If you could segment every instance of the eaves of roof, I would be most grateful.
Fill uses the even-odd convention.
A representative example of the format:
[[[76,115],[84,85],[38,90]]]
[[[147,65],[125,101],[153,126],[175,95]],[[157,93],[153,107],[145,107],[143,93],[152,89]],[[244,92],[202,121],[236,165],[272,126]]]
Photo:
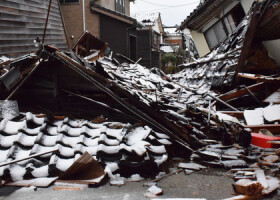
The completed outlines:
[[[188,29],[193,30],[200,31],[202,27],[212,19],[218,15],[224,8],[226,6],[233,1],[231,0],[205,0],[203,3],[199,4],[197,8],[182,22],[178,29],[181,30],[188,28]]]
[[[137,20],[124,14],[108,9],[97,4],[93,2],[90,2],[90,11],[93,13],[97,13],[105,15],[113,18],[128,24],[135,25],[142,27],[142,25],[137,22]]]

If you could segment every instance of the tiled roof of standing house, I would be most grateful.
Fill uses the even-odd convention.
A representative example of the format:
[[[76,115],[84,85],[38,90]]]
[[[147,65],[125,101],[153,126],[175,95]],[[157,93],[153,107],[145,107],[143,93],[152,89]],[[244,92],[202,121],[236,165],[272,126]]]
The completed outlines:
[[[154,26],[156,22],[159,17],[160,14],[158,13],[137,13],[135,16],[136,20],[140,22],[146,26]]]
[[[177,30],[177,27],[164,27],[164,32],[165,32],[167,36],[181,36],[182,35],[180,31]]]
[[[179,48],[179,45],[175,44],[161,44],[160,50],[166,53],[170,53],[177,52]]]

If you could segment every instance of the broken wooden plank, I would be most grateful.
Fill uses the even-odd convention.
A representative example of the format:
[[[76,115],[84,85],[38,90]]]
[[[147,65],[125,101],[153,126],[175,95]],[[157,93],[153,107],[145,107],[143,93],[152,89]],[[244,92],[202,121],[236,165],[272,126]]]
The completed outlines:
[[[245,195],[240,195],[225,199],[222,200],[257,200],[261,199],[263,195],[262,194],[258,194],[256,195],[249,196]]]
[[[59,177],[59,180],[85,180],[89,184],[93,184],[97,183],[93,180],[104,176],[105,174],[104,170],[100,164],[87,152],[86,152],[81,156]]]
[[[67,190],[71,191],[76,190],[83,190],[83,188],[79,187],[54,187],[53,190],[59,190],[59,191],[63,190]]]
[[[224,101],[232,100],[233,99],[238,98],[240,97],[248,94],[248,91],[244,88],[237,88],[239,89],[235,89],[219,96],[217,97]],[[260,91],[264,91],[265,90],[266,84],[262,82],[260,83],[259,83],[246,87],[253,93]]]
[[[233,186],[235,191],[240,194],[252,196],[252,195],[261,194],[263,189],[263,187],[258,181],[254,181],[247,179],[241,179],[234,183]]]
[[[237,168],[235,169],[231,169],[231,172],[235,173],[233,172],[244,171],[249,171],[254,172],[255,170],[255,168]]]
[[[268,187],[263,190],[262,193],[266,195],[271,193],[276,190],[280,187],[279,180],[278,178],[272,177],[268,177],[267,183],[268,185]]]
[[[257,181],[259,181],[261,185],[262,185],[264,189],[267,189],[269,186],[265,175],[263,170],[259,169],[257,169],[255,170],[256,174]]]
[[[259,21],[259,17],[258,13],[260,5],[258,4],[253,8],[252,13],[252,15],[250,19],[249,26],[247,27],[249,27],[245,34],[245,38],[242,46],[241,53],[238,60],[238,64],[235,71],[234,84],[239,84],[240,80],[240,77],[238,76],[237,75],[242,72],[243,72],[244,65],[248,56],[252,45],[256,30]]]
[[[204,166],[196,163],[180,163],[178,166],[178,168],[182,168],[192,170],[198,170],[204,169],[208,168]]]
[[[255,74],[243,73],[238,73],[239,78],[240,77],[254,80],[259,81],[265,82],[265,81],[269,82],[267,81],[280,81],[280,77],[277,77],[267,76]]]
[[[207,95],[211,97],[217,101],[223,104],[229,108],[235,111],[239,112],[239,110],[230,105],[224,101],[220,99],[217,97],[216,97],[208,92]]]
[[[268,124],[264,125],[245,125],[244,128],[249,128],[251,129],[253,133],[258,133],[260,129],[266,129],[270,131],[270,132],[274,134],[275,133],[279,133],[280,128],[280,124]]]
[[[176,170],[170,173],[159,177],[151,181],[153,182],[157,182],[163,179],[168,177],[182,172],[184,170],[181,169],[177,169],[179,170]]]

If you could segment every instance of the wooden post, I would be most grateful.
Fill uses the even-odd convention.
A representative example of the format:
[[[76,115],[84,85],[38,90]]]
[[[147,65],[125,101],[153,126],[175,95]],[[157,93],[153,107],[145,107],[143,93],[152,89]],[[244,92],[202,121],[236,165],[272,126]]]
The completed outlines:
[[[223,104],[229,108],[235,111],[240,111],[237,109],[225,102],[220,99],[209,93],[207,93],[207,95],[213,98],[217,101]]]

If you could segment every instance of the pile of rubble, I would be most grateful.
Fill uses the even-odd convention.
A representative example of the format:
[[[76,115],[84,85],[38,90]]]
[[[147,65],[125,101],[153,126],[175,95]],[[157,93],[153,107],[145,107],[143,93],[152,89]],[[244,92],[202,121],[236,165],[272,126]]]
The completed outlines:
[[[123,185],[125,180],[139,180],[143,177],[154,177],[159,173],[170,156],[190,156],[191,163],[180,163],[178,168],[185,169],[186,173],[205,168],[207,166],[232,169],[234,179],[238,181],[234,185],[236,192],[253,197],[265,195],[279,188],[279,179],[263,175],[262,168],[275,177],[279,174],[279,161],[278,138],[273,136],[279,133],[279,105],[269,105],[269,103],[279,104],[279,75],[266,74],[261,76],[250,75],[246,69],[240,70],[248,57],[245,46],[255,23],[256,16],[265,15],[266,10],[280,7],[275,0],[267,6],[265,1],[256,5],[228,39],[206,57],[184,66],[184,71],[170,77],[158,69],[148,69],[121,55],[113,56],[107,44],[97,39],[86,31],[70,52],[65,52],[37,41],[40,48],[36,54],[30,54],[16,59],[0,58],[0,96],[1,100],[0,105],[0,175],[3,184],[10,185],[48,187],[53,181],[89,184],[98,184],[110,178],[111,185]],[[155,191],[157,195],[163,192],[154,185],[150,185],[148,196]],[[244,197],[236,197],[232,199],[247,199]],[[256,79],[258,83],[250,84]],[[268,146],[269,150],[261,149]],[[265,134],[256,134],[260,131]],[[271,60],[267,55],[266,59]]]

